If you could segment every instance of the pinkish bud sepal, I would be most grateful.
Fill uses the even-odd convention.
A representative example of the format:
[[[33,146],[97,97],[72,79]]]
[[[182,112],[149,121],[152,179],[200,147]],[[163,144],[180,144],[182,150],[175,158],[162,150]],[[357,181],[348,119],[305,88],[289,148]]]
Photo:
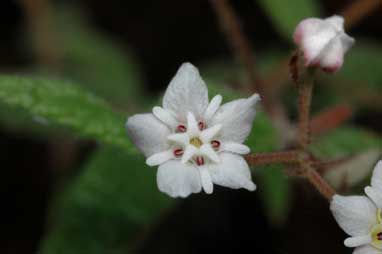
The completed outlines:
[[[331,73],[338,71],[342,67],[344,55],[354,43],[354,39],[346,34],[343,27],[344,21],[342,17],[337,15],[324,19],[308,18],[301,21],[296,28],[293,37],[294,41],[299,47],[303,54],[305,67],[320,67],[323,71]]]

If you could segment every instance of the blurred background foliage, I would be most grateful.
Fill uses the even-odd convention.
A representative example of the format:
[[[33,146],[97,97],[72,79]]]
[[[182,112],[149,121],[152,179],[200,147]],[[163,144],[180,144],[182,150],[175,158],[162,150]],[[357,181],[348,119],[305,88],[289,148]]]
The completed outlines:
[[[257,193],[218,189],[210,198],[200,194],[186,200],[173,200],[158,191],[155,181],[155,169],[148,168],[125,134],[124,126],[127,115],[150,110],[151,106],[160,103],[160,95],[181,62],[190,61],[198,66],[210,89],[210,97],[218,93],[223,95],[225,101],[249,95],[248,91],[240,89],[245,81],[244,71],[231,54],[208,1],[169,2],[142,1],[138,3],[119,1],[82,1],[14,0],[0,3],[4,17],[0,49],[2,73],[0,77],[0,128],[4,152],[0,189],[6,198],[0,213],[2,222],[0,253],[82,254],[87,253],[151,253],[154,249],[160,253],[202,253],[213,250],[231,254],[248,247],[259,253],[351,253],[341,246],[343,235],[333,222],[323,200],[317,200],[317,194],[298,180],[293,180],[285,172],[292,170],[278,165],[253,168],[254,179],[259,186]],[[311,148],[317,159],[338,161],[322,173],[341,192],[356,192],[366,180],[382,151],[382,73],[382,25],[379,9],[370,9],[349,31],[358,41],[347,57],[343,70],[332,76],[321,74],[318,78],[313,100],[313,114],[318,113],[341,103],[351,106],[351,118],[339,128],[315,135]],[[257,70],[270,88],[281,100],[290,120],[296,118],[296,91],[288,76],[288,58],[294,49],[291,39],[294,27],[303,18],[313,16],[323,17],[340,12],[359,1],[279,0],[231,1],[253,46]],[[281,135],[290,130],[277,130],[268,115],[259,107],[253,130],[247,141],[253,152],[270,152],[286,148]],[[302,247],[291,235],[300,234],[306,225],[303,219],[294,223],[294,218],[310,217],[307,223],[327,229],[334,237],[324,241],[325,236],[312,234]],[[47,151],[38,153],[43,163],[23,154],[36,150],[41,142]],[[219,211],[220,216],[207,212],[192,224],[184,219],[197,215],[199,210]],[[35,197],[45,192],[39,209],[35,208]],[[308,196],[301,205],[301,189]],[[213,228],[200,230],[199,222]],[[29,226],[22,237],[15,236]],[[279,245],[270,248],[275,238]],[[25,171],[34,170],[28,184],[29,173]],[[348,11],[350,18],[356,19],[354,13]],[[265,240],[255,242],[247,237]],[[42,188],[36,191],[34,183]],[[228,246],[219,246],[223,240]],[[287,232],[293,233],[278,239]],[[34,234],[32,240],[24,240]],[[35,223],[24,222],[37,219]]]

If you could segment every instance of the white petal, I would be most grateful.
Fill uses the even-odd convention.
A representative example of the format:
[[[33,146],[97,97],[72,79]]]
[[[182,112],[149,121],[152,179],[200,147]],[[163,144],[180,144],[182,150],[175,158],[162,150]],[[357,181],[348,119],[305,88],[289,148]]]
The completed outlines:
[[[340,37],[335,37],[324,47],[320,53],[320,55],[318,56],[321,68],[328,72],[335,72],[340,69],[343,64],[344,51],[342,43]]]
[[[249,134],[251,130],[256,111],[255,110],[255,106],[256,102],[260,100],[259,94],[255,94],[247,99],[239,99],[222,105],[212,119],[211,122],[212,125],[219,124],[223,125],[220,135],[223,141],[230,141],[238,143],[243,143],[246,138]]]
[[[189,161],[193,156],[197,154],[198,150],[195,146],[191,145],[187,145],[185,149],[181,160],[183,164],[184,163],[185,163]]]
[[[368,187],[365,188],[365,192],[369,198],[373,201],[378,208],[382,209],[382,191],[376,188],[368,186]]]
[[[222,128],[222,125],[220,124],[215,124],[215,125],[209,128],[202,131],[200,135],[200,138],[203,143],[208,143],[219,133]]]
[[[186,197],[192,193],[197,193],[201,191],[201,186],[200,175],[197,169],[191,164],[184,164],[177,160],[170,160],[165,163],[159,166],[157,174],[157,182],[159,190],[167,194],[172,197]]]
[[[218,155],[212,148],[209,144],[203,144],[200,148],[200,152],[201,154],[206,156],[207,157],[212,161],[216,163],[220,162],[220,159]]]
[[[209,172],[206,168],[205,166],[201,166],[203,167],[199,167],[199,169],[201,180],[202,186],[205,192],[205,193],[210,194],[213,192],[213,183],[211,179],[210,173]]]
[[[146,159],[146,164],[150,166],[156,166],[162,164],[167,161],[174,158],[174,155],[172,150],[168,150],[163,152],[157,153],[152,155]]]
[[[364,246],[360,247],[359,247],[354,250],[353,254],[382,254],[382,252],[379,250],[369,245]]]
[[[327,46],[330,42],[337,34],[335,30],[323,25],[318,32],[303,39],[302,44],[302,48],[304,53],[305,63],[306,66],[310,66],[317,65],[319,64],[322,57],[323,57],[322,52]]]
[[[340,39],[342,43],[343,48],[343,52],[344,54],[352,47],[355,42],[355,39],[351,37],[344,33],[342,35],[341,33]]]
[[[209,169],[211,175],[212,181],[216,184],[223,186],[228,187],[235,189],[242,188],[252,191],[256,189],[256,185],[252,182],[249,168],[245,160],[240,156],[228,153],[221,153],[220,158],[221,162],[217,164],[211,164],[208,169]]]
[[[177,127],[178,123],[178,122],[176,119],[169,111],[162,108],[158,106],[157,106],[153,108],[153,113],[158,119],[171,128],[174,129]]]
[[[376,188],[382,191],[382,160],[381,160],[379,161],[378,161],[373,171],[373,174],[371,180],[371,186]]]
[[[344,30],[344,18],[342,16],[336,15],[334,15],[328,18],[324,19],[324,21],[329,23],[330,24],[339,32],[343,32]]]
[[[303,39],[310,35],[315,34],[320,29],[322,22],[323,21],[317,18],[308,18],[303,20],[297,25],[293,37],[294,38],[294,42],[299,45],[301,44]]]
[[[370,244],[372,242],[372,238],[370,234],[368,234],[368,235],[352,237],[347,238],[344,242],[344,246],[352,248],[357,247],[364,245]]]
[[[187,132],[189,136],[194,137],[199,135],[200,131],[198,126],[198,122],[196,120],[194,116],[191,112],[188,112],[187,117]]]
[[[216,112],[220,106],[222,101],[222,97],[221,95],[217,95],[213,97],[208,106],[205,112],[204,113],[204,120],[208,122]]]
[[[170,129],[161,122],[152,114],[137,114],[128,118],[126,125],[127,132],[130,137],[132,141],[142,152],[146,157],[150,156],[153,154],[164,151],[169,149],[169,145],[167,141],[167,137],[170,133]]]
[[[371,200],[366,197],[362,196],[354,196],[346,197],[338,195],[334,195],[330,208],[336,220],[339,225],[348,235],[355,236],[360,236],[369,234],[371,228],[377,221],[377,209]]]
[[[344,54],[354,44],[354,39],[344,33],[344,19],[340,16],[335,15],[326,19],[309,18],[302,21],[299,24],[296,28],[294,35],[294,41],[303,51],[306,66],[318,66],[328,72],[335,72],[342,66]]]
[[[171,141],[183,145],[181,146],[185,146],[189,144],[189,137],[187,133],[175,133],[177,134],[172,134],[168,136],[167,135],[167,139]]]
[[[208,91],[206,86],[204,82],[200,76],[199,71],[191,63],[185,63],[181,65],[178,71],[174,77],[171,81],[165,93],[163,100],[163,107],[177,113],[178,120],[185,121],[186,113],[190,111],[195,114],[197,118],[201,117],[208,105]]]
[[[221,150],[223,151],[230,152],[243,155],[247,154],[250,152],[250,148],[247,146],[243,144],[236,143],[230,142],[226,143],[223,143],[222,146]]]

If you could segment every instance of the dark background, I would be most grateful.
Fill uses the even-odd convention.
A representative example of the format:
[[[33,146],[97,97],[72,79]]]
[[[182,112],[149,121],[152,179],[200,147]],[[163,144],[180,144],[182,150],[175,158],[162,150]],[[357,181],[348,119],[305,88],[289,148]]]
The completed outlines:
[[[243,252],[258,253],[322,253],[345,253],[341,242],[345,236],[333,221],[326,202],[317,193],[304,183],[297,181],[294,186],[295,194],[292,207],[287,224],[281,228],[272,227],[268,222],[256,193],[241,191],[232,192],[218,187],[214,198],[204,195],[197,195],[183,201],[150,233],[148,238],[138,248],[139,253],[235,253]],[[182,1],[176,0],[157,1],[77,0],[88,15],[93,25],[133,51],[138,58],[146,84],[147,93],[156,94],[164,88],[181,62],[202,62],[209,59],[230,57],[231,52],[221,31],[209,2],[205,0]],[[0,125],[0,157],[1,161],[0,192],[0,253],[35,253],[46,226],[47,211],[51,195],[52,186],[56,183],[57,165],[66,162],[58,161],[54,144],[18,131],[3,129]],[[13,71],[31,65],[35,60],[19,38],[25,27],[26,18],[17,0],[0,0],[0,67],[2,71]],[[252,44],[260,53],[268,47],[277,47],[287,50],[290,46],[274,29],[269,19],[253,1],[231,1],[242,21],[242,25]],[[382,35],[381,9],[366,18],[351,29],[350,34],[355,37],[360,35],[381,41]],[[352,2],[351,0],[327,0],[321,1],[326,14],[330,15],[339,11]],[[72,165],[79,165],[95,145],[79,142]],[[373,128],[377,129],[376,125],[367,120],[371,116],[360,116],[356,121]]]

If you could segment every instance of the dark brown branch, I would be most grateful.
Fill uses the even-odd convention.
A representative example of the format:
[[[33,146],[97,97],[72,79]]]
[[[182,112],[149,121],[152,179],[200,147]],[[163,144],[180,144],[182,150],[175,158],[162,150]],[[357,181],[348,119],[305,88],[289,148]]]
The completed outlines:
[[[298,99],[298,111],[299,115],[298,130],[299,144],[302,149],[305,150],[310,142],[310,111],[312,95],[313,86],[314,82],[313,77],[314,74],[308,71],[307,75],[303,82],[298,85],[299,96]]]
[[[382,1],[380,0],[356,0],[350,5],[345,9],[343,10],[341,14],[345,19],[345,27],[348,29],[352,27],[356,24],[360,22],[361,20],[379,7],[379,10],[382,11]]]
[[[306,165],[303,165],[304,172],[304,176],[320,193],[330,201],[332,200],[332,198],[336,193],[336,192],[328,183],[325,179],[323,179],[321,175],[313,168],[309,165],[305,164]]]
[[[225,34],[227,39],[230,44],[235,55],[237,59],[244,67],[247,78],[248,84],[254,87],[254,91],[260,92],[261,88],[261,81],[256,71],[256,65],[253,57],[253,53],[250,44],[248,40],[244,34],[240,25],[239,20],[229,3],[229,0],[210,0],[213,7],[219,19],[220,26]]]
[[[292,150],[292,151],[275,152],[269,153],[259,153],[247,155],[245,157],[249,165],[253,166],[270,164],[281,163],[294,163],[298,162],[298,154],[297,152]]]

